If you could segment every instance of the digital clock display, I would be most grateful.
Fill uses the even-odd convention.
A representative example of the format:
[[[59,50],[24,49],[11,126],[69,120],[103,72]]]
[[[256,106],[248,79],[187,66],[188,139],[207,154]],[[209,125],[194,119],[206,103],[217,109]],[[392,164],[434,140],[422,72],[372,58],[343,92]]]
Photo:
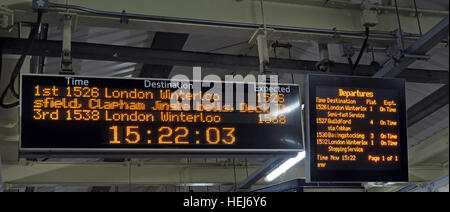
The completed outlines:
[[[309,75],[307,82],[307,132],[307,177],[310,182],[408,182],[406,115],[405,92],[405,81],[397,79],[384,79],[335,76]]]
[[[21,83],[21,138],[20,149],[22,154],[33,153],[53,154],[76,153],[89,153],[142,154],[155,152],[181,154],[207,153],[292,154],[303,149],[299,88],[295,85],[276,85],[249,83],[214,82],[209,86],[202,86],[197,91],[195,82],[148,79],[130,79],[44,75],[23,75]],[[275,111],[270,107],[277,107]]]

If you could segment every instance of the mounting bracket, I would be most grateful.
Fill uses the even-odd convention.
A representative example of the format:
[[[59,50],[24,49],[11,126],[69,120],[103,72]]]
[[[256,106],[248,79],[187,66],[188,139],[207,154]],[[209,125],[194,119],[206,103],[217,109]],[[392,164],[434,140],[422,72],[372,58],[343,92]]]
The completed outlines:
[[[73,72],[72,65],[71,43],[72,41],[72,30],[73,24],[74,14],[66,13],[62,15],[62,32],[63,30],[62,37],[62,45],[61,66],[61,70],[60,74],[72,75],[76,74]]]
[[[259,66],[260,73],[264,73],[264,72],[269,70],[270,60],[269,50],[268,41],[268,32],[266,29],[260,28],[254,33],[248,43],[252,43],[256,41],[258,47],[259,63],[260,68]]]
[[[38,11],[46,12],[48,10],[49,6],[49,1],[47,0],[33,0],[32,2],[32,6],[33,10]]]
[[[393,51],[392,50],[388,51],[388,54],[393,60],[398,61],[402,58],[408,58],[418,60],[428,61],[432,57],[429,55],[423,55],[419,54],[409,53],[405,50],[403,41],[402,40],[403,33],[400,29],[396,29],[398,30],[395,30],[395,33],[397,45],[397,49]]]
[[[12,10],[8,9],[5,7],[0,6],[0,30],[7,30],[8,32],[12,31],[12,30],[14,26],[14,14]]]
[[[331,70],[331,68],[334,62],[331,60],[330,59],[329,55],[328,44],[324,43],[320,43],[319,46],[320,61],[316,64],[316,68],[321,71],[324,72],[330,72]]]

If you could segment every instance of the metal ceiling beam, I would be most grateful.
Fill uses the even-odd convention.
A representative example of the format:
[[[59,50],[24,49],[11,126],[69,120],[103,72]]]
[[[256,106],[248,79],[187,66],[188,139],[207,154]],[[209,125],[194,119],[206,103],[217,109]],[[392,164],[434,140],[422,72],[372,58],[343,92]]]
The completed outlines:
[[[414,188],[418,185],[423,185],[440,177],[448,175],[448,171],[443,170],[442,167],[436,166],[435,167],[426,165],[428,166],[417,166],[409,169],[410,175],[410,182],[406,183],[389,184],[381,187],[376,186],[374,187],[368,187],[368,192],[399,192],[402,188],[406,188],[405,190]]]
[[[201,183],[224,184],[235,184],[234,177],[236,172],[236,181],[239,182],[246,178],[246,167],[250,173],[255,171],[260,165],[250,165],[248,166],[236,165],[236,168],[229,164],[199,163],[147,163],[143,162],[127,163],[116,163],[98,162],[92,163],[38,162],[20,162],[22,163],[3,164],[3,182],[7,185],[51,185],[55,184],[62,185],[73,185],[102,186],[125,185],[133,184],[140,185],[161,185],[184,184]]]
[[[266,176],[268,172],[269,172],[286,160],[286,158],[282,158],[276,157],[271,159],[270,159],[263,165],[255,171],[248,177],[242,182],[235,187],[231,188],[230,192],[231,191],[245,191],[251,188],[251,186],[258,182],[260,179]]]
[[[405,54],[420,55],[425,55],[444,39],[448,38],[449,34],[449,16],[447,16],[423,36],[413,44],[406,50]],[[377,77],[395,77],[405,70],[412,64],[417,60],[410,57],[404,57],[397,61],[393,60],[393,59],[380,70],[372,76]]]
[[[93,192],[110,192],[110,191],[112,187],[108,186],[95,186],[91,188],[90,191]]]
[[[449,127],[439,132],[416,145],[412,147],[408,150],[408,163],[410,167],[410,177],[411,181],[415,182],[428,181],[435,179],[446,174],[448,175],[448,168],[442,165],[445,161],[435,164],[429,164],[428,161],[433,158],[440,155],[447,153],[448,155],[449,147]]]
[[[448,154],[449,148],[449,128],[446,128],[416,145],[408,149],[408,155],[409,175],[410,183],[421,183],[431,181],[442,176],[447,175],[449,172],[448,167],[445,167],[445,162],[441,163],[428,163],[426,162],[436,156],[443,154]],[[394,185],[393,187],[371,188],[370,187],[370,191],[383,192],[401,189],[403,187],[408,185]]]
[[[438,192],[440,188],[441,188],[449,184],[449,178],[448,174],[445,176],[441,177],[429,182],[417,185],[409,185],[400,189],[396,192]]]
[[[443,107],[449,104],[449,85],[447,84],[443,86],[408,109],[407,113],[408,115],[408,127],[410,127],[422,120]]]
[[[411,182],[417,183],[421,183],[429,181],[441,176],[449,174],[448,169],[443,168],[440,164],[425,164],[423,165],[417,165],[409,169],[410,181]]]
[[[297,179],[275,185],[255,190],[252,192],[305,192],[305,190],[323,190],[323,192],[331,192],[329,191],[341,192],[345,191],[350,192],[364,192],[365,189],[361,183],[306,183],[306,179]]]
[[[192,67],[197,66],[215,68],[229,69],[239,71],[259,71],[258,57],[197,52],[166,50],[155,50],[155,49],[120,46],[74,42],[72,45],[72,57],[79,59],[101,60],[105,61],[128,62],[142,63],[172,66],[183,66]],[[271,58],[270,71],[302,74],[303,73],[324,73],[318,71],[316,67],[317,61],[312,61],[281,59]],[[410,82],[433,83],[442,83],[447,84],[449,79],[449,72],[447,71],[415,69],[407,69],[404,74],[398,76]],[[52,41],[36,40],[29,53],[35,56],[60,57],[61,53],[61,42],[57,41]],[[26,44],[26,40],[10,38],[0,38],[0,42],[3,46],[5,54],[21,54]],[[351,66],[348,64],[335,63],[332,67],[330,73],[323,74],[334,74],[351,75]],[[356,75],[363,76],[370,76],[375,73],[374,67],[367,65],[360,65],[355,72]]]
[[[448,154],[449,148],[449,128],[447,128],[427,139],[412,147],[408,151],[409,159],[408,164],[412,167],[421,163],[433,157],[442,153],[447,152]]]
[[[151,46],[150,48],[156,50],[182,50],[190,34],[171,33],[163,32],[156,32]],[[153,64],[145,63],[147,64],[143,64],[138,77],[155,78],[168,78],[173,68],[173,66]]]
[[[243,182],[246,178],[246,167],[242,166],[237,166],[235,170],[232,165],[212,164],[202,164],[196,163],[192,164],[150,163],[137,163],[130,166],[126,163],[72,163],[62,162],[58,163],[42,162],[34,162],[30,163],[23,163],[3,164],[3,178],[6,186],[13,185],[72,185],[101,186],[124,185],[134,184],[137,185],[168,185],[179,184],[202,183],[225,184],[231,185],[235,184],[234,177],[234,173],[236,173],[236,182]],[[426,166],[418,164],[410,167],[411,181],[416,183],[428,181],[436,178],[448,172],[448,168],[446,169],[441,166]],[[304,164],[298,164],[272,183],[279,183],[305,177],[305,171]],[[255,172],[261,165],[248,165],[248,172]],[[261,182],[257,186],[263,186],[268,184]],[[131,179],[129,174],[131,169]]]

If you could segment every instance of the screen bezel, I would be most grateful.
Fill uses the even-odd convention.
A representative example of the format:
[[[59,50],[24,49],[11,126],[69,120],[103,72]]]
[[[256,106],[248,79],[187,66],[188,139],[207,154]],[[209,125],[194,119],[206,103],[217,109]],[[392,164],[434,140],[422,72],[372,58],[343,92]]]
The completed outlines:
[[[19,127],[19,155],[23,157],[30,156],[45,156],[90,157],[98,157],[106,154],[116,157],[130,156],[137,157],[146,157],[158,155],[171,155],[175,156],[196,155],[223,156],[237,156],[241,155],[258,156],[290,155],[294,155],[304,150],[305,146],[304,145],[305,132],[303,122],[303,113],[299,110],[301,136],[302,141],[300,141],[302,148],[296,149],[227,149],[218,147],[216,148],[204,148],[200,149],[190,148],[162,148],[138,148],[74,148],[22,148],[22,121]],[[87,79],[109,79],[132,80],[143,80],[166,81],[170,81],[170,79],[150,78],[132,78],[110,77],[89,76],[71,75],[37,74],[22,74],[20,78],[20,96],[22,97],[23,88],[22,77],[26,76],[39,77],[71,77]],[[302,96],[300,86],[297,84],[279,83],[278,86],[291,86],[298,87],[299,91],[298,93],[300,105],[302,105]],[[22,102],[22,98],[20,98],[19,120],[22,120]],[[199,82],[194,80],[175,80],[182,82]],[[209,82],[213,82],[226,83],[222,81],[206,81]],[[235,83],[248,84],[244,82],[233,82]],[[257,83],[261,84],[270,85],[270,83]]]

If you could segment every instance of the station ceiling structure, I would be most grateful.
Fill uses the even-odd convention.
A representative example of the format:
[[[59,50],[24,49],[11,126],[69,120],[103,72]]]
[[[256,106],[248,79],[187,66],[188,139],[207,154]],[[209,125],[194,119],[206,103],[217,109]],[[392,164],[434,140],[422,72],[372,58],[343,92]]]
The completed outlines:
[[[181,73],[192,73],[192,66],[201,66],[204,74],[258,74],[258,45],[250,39],[263,27],[267,28],[271,66],[269,72],[279,74],[281,83],[296,83],[303,87],[306,73],[325,73],[319,70],[317,64],[325,59],[332,61],[331,74],[351,75],[348,58],[342,56],[341,49],[344,44],[350,44],[356,53],[351,57],[354,61],[365,39],[363,21],[373,22],[372,33],[368,40],[369,46],[354,74],[364,76],[395,74],[391,76],[407,80],[407,103],[409,124],[408,133],[410,184],[365,184],[368,191],[396,191],[407,188],[429,188],[429,183],[447,176],[448,183],[449,134],[448,81],[449,77],[448,26],[449,4],[447,0],[417,0],[420,28],[412,0],[400,0],[398,18],[393,1],[333,0],[263,0],[263,9],[259,0],[168,0],[130,1],[110,0],[82,1],[76,0],[51,0],[49,10],[43,14],[45,36],[34,45],[22,69],[22,73],[33,72],[51,74],[59,74],[61,67],[61,55],[64,14],[70,13],[73,17],[72,34],[73,71],[80,75],[97,76],[166,78]],[[38,158],[31,160],[18,159],[18,109],[7,109],[0,109],[0,151],[2,166],[3,181],[9,189],[40,191],[120,191],[124,190],[143,191],[218,191],[251,190],[305,177],[304,163],[300,163],[274,182],[265,182],[263,178],[269,167],[280,163],[281,159],[253,158],[159,158],[118,160],[105,158],[70,159]],[[13,19],[12,24],[0,24],[0,47],[3,51],[3,59],[0,90],[4,89],[30,30],[30,23],[36,22],[31,0],[0,0],[0,20]],[[404,46],[427,50],[421,53],[431,56],[425,60],[415,58],[400,62],[404,67],[393,72],[388,67],[391,62],[390,48],[399,44],[395,37],[399,18],[404,32]],[[319,44],[327,44],[328,58],[324,58]],[[144,17],[132,17],[137,13]]]

